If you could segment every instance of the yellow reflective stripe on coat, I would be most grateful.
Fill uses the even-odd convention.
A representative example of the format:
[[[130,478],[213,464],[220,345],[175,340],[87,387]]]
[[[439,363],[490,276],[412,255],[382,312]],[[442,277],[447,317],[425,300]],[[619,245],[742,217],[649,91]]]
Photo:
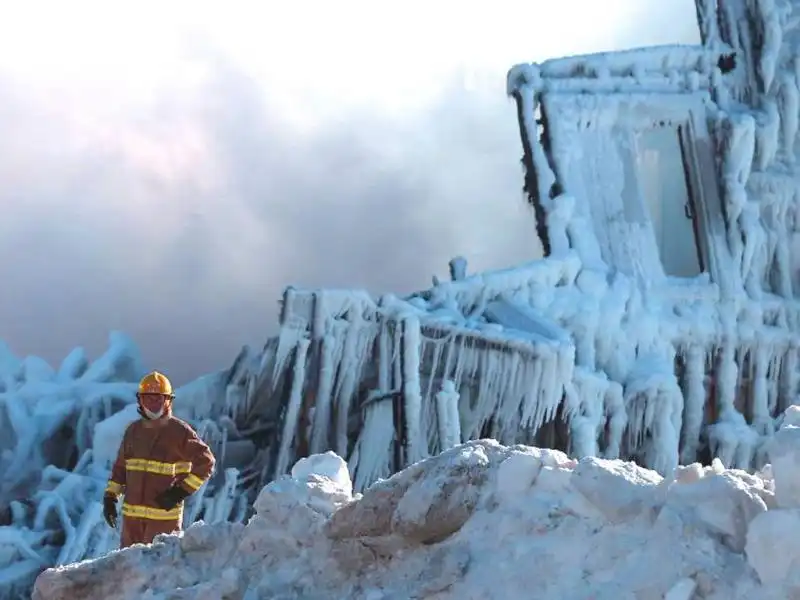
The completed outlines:
[[[123,503],[122,512],[123,516],[137,518],[153,520],[179,520],[182,516],[183,507],[182,505],[170,510],[166,510],[157,508],[140,505],[134,505]]]
[[[105,494],[106,493],[117,495],[121,494],[123,490],[123,486],[115,481],[109,480],[105,490]]]
[[[190,473],[192,464],[189,462],[183,462],[169,463],[143,459],[127,459],[125,462],[126,470],[131,471],[147,472],[148,473],[173,476],[179,474]]]
[[[204,481],[202,479],[191,473],[183,479],[183,483],[188,487],[195,491],[199,489],[203,485]]]

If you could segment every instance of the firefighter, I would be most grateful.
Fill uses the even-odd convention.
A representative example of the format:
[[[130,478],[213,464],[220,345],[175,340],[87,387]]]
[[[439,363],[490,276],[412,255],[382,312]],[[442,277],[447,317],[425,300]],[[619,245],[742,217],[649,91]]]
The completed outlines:
[[[149,545],[157,534],[181,531],[184,500],[203,485],[214,471],[215,459],[210,449],[197,435],[190,425],[172,415],[173,389],[166,375],[154,371],[145,376],[140,382],[137,395],[139,413],[142,418],[130,424],[125,431],[104,495],[104,517],[110,527],[117,528],[117,502],[120,495],[124,495],[122,511],[121,549],[139,543]]]

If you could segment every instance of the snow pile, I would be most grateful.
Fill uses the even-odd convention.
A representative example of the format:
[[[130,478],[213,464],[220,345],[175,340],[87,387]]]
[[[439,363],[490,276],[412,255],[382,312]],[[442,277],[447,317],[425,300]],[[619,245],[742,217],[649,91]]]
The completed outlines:
[[[787,420],[768,446],[773,465],[756,474],[724,469],[719,461],[705,468],[697,464],[677,468],[669,479],[625,461],[590,458],[575,461],[559,451],[522,446],[505,447],[492,440],[472,441],[420,462],[354,496],[344,460],[330,452],[300,461],[291,472],[266,486],[256,500],[256,515],[246,524],[195,524],[181,536],[160,536],[152,546],[138,546],[97,559],[45,571],[36,582],[34,600],[196,598],[233,599],[278,598],[449,599],[529,597],[619,599],[649,598],[760,599],[790,598],[800,583],[794,567],[800,556],[800,429]]]

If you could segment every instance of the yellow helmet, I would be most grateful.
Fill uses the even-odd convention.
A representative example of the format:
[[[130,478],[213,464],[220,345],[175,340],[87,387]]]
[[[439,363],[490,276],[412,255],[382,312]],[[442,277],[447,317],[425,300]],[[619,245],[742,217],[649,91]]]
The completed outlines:
[[[157,371],[153,371],[143,377],[139,384],[138,393],[141,394],[160,394],[168,396],[173,396],[173,388],[168,378],[163,374]]]

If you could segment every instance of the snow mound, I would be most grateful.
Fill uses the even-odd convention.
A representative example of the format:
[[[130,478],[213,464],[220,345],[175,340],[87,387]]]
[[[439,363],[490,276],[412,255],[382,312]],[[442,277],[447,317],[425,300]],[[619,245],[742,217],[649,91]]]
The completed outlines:
[[[668,479],[632,463],[597,458],[571,459],[562,452],[523,446],[505,447],[492,440],[471,441],[413,465],[354,496],[344,460],[330,452],[298,461],[292,472],[263,487],[255,504],[256,514],[246,523],[195,524],[180,535],[160,536],[152,546],[138,546],[85,562],[46,570],[36,581],[33,600],[86,599],[108,600],[157,599],[356,598],[370,600],[413,598],[449,599],[534,597],[560,599],[761,599],[790,597],[800,582],[792,568],[800,559],[800,500],[794,494],[800,463],[787,461],[756,474],[724,469],[718,460],[708,468],[697,464],[677,468]],[[786,424],[770,444],[770,457],[787,457],[800,450],[800,428]]]

